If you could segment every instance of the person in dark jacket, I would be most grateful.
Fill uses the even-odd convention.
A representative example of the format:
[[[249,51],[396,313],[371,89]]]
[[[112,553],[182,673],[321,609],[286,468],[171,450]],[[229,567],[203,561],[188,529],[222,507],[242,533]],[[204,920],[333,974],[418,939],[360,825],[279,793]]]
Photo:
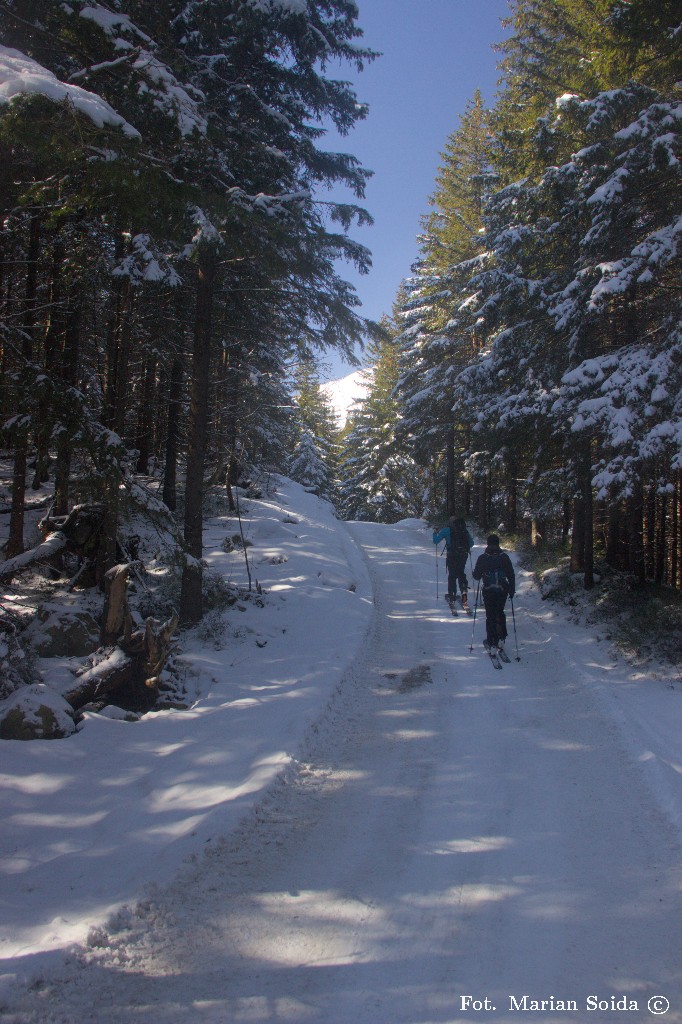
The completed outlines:
[[[447,552],[446,563],[448,575],[448,587],[446,599],[450,604],[456,600],[458,583],[460,588],[462,605],[465,610],[468,606],[468,582],[465,570],[466,561],[473,544],[473,540],[467,529],[464,517],[452,517],[446,526],[437,533],[433,531],[433,543],[437,544],[444,539],[446,543]]]
[[[508,596],[513,598],[515,591],[515,574],[509,555],[500,548],[499,538],[494,534],[487,537],[487,546],[485,552],[478,557],[473,572],[474,580],[481,581],[484,605],[486,613],[486,647],[497,649],[502,645],[507,637],[506,619],[504,608]]]

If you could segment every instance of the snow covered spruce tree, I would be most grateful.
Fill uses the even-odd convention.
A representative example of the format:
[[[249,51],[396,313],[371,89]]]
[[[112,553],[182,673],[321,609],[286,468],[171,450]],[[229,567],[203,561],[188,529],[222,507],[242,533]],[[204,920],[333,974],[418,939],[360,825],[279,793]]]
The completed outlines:
[[[488,182],[496,171],[500,183],[482,198],[481,231],[469,251],[445,231],[465,207],[456,180],[464,167],[454,146],[437,182],[436,208],[420,241],[422,254],[403,304],[401,435],[422,458],[443,438],[447,414],[458,432],[460,458],[475,493],[465,495],[482,520],[514,524],[520,500],[540,536],[545,524],[572,538],[572,562],[591,586],[594,551],[600,548],[613,565],[678,586],[682,580],[680,566],[679,297],[672,282],[679,273],[679,105],[673,92],[681,71],[673,4],[626,3],[615,0],[560,0],[550,5],[531,0],[512,0],[511,35],[501,47],[504,92],[488,119]],[[447,495],[454,494],[454,465],[450,458]]]
[[[360,197],[368,174],[349,156],[324,153],[314,144],[323,131],[322,120],[327,117],[345,134],[365,111],[348,85],[324,77],[329,61],[348,59],[359,65],[373,55],[353,44],[360,32],[355,23],[357,8],[348,2],[300,5],[286,0],[215,2],[185,9],[182,37],[199,75],[195,82],[202,90],[209,126],[200,165],[202,236],[197,250],[201,290],[198,297],[192,387],[188,459],[188,493],[192,500],[185,513],[185,536],[190,556],[183,574],[181,613],[185,622],[196,618],[201,606],[201,483],[206,455],[206,431],[210,394],[210,352],[217,325],[216,303],[229,312],[232,289],[239,290],[241,264],[246,263],[249,287],[258,286],[261,312],[270,311],[272,344],[285,354],[334,346],[349,349],[363,334],[363,324],[353,311],[354,293],[338,276],[334,260],[345,256],[366,270],[369,253],[329,227],[335,219],[345,227],[365,213],[352,204],[321,209],[313,196],[318,185],[342,181]]]
[[[679,409],[673,396],[679,395],[679,308],[671,283],[679,265],[679,150],[676,138],[680,104],[642,84],[633,83],[583,100],[573,92],[564,94],[541,121],[522,161],[531,168],[550,156],[565,158],[536,178],[527,178],[498,192],[487,207],[490,266],[472,282],[481,294],[473,312],[491,315],[488,347],[459,381],[460,402],[474,391],[490,411],[479,432],[511,438],[518,455],[537,453],[530,465],[529,501],[536,517],[551,507],[548,496],[573,496],[572,557],[574,568],[584,568],[586,587],[591,585],[596,533],[613,563],[645,576],[642,535],[646,518],[641,486],[649,493],[653,521],[668,497],[679,505]],[[612,80],[638,67],[632,56],[624,66],[611,29],[597,63]],[[667,538],[668,582],[679,578],[673,551],[680,539]],[[650,62],[651,34],[638,52],[640,67]],[[670,71],[664,44],[660,77],[664,83]],[[665,537],[665,518],[651,532]]]
[[[328,495],[331,485],[328,467],[321,456],[317,440],[310,429],[304,428],[301,433],[289,463],[289,474],[292,479],[300,483],[307,489],[318,495]]]
[[[294,432],[297,437],[288,470],[293,479],[332,501],[336,501],[336,481],[338,470],[338,427],[334,411],[322,388],[318,371],[315,362],[310,359],[303,359],[294,373],[296,414]]]
[[[9,101],[0,111],[0,131],[16,172],[2,181],[5,222],[3,274],[16,303],[19,343],[12,347],[17,369],[50,380],[42,338],[53,339],[62,319],[69,324],[70,380],[58,380],[54,393],[71,394],[85,412],[67,419],[26,404],[33,390],[14,376],[5,380],[17,443],[16,497],[21,507],[22,448],[39,441],[44,465],[47,437],[62,445],[61,480],[69,481],[68,454],[91,420],[102,438],[116,439],[116,474],[100,459],[112,506],[125,463],[125,448],[133,450],[140,471],[165,460],[164,496],[176,503],[178,462],[185,455],[187,470],[185,533],[189,555],[181,601],[187,621],[200,613],[201,502],[206,464],[234,464],[237,452],[284,454],[282,409],[291,403],[280,385],[289,356],[335,345],[349,352],[364,330],[353,289],[336,273],[338,256],[367,269],[369,252],[348,238],[347,227],[367,214],[353,203],[319,204],[314,196],[317,186],[340,181],[360,198],[368,174],[352,156],[322,152],[316,144],[329,118],[343,134],[366,112],[349,87],[324,75],[330,61],[349,60],[359,66],[374,55],[357,45],[356,6],[346,1],[301,4],[292,0],[209,0],[203,4],[117,2],[115,9],[74,0],[59,5],[12,0],[3,23],[2,75]],[[54,302],[55,315],[38,314],[33,296],[51,269],[55,296],[68,294],[70,305]],[[21,351],[29,336],[36,349]],[[177,413],[188,405],[186,425]]]
[[[682,116],[682,105],[633,84],[622,90],[600,94],[593,101],[576,102],[575,115],[588,120],[587,131],[604,122],[612,126],[611,137],[581,153],[571,169],[580,178],[580,198],[589,213],[589,226],[580,243],[580,257],[573,275],[552,310],[558,329],[566,333],[577,364],[563,375],[551,413],[571,424],[572,437],[584,446],[590,444],[590,473],[597,499],[609,508],[607,546],[611,562],[634,571],[642,581],[648,576],[660,582],[675,582],[670,559],[645,558],[643,535],[646,519],[659,552],[677,543],[666,535],[667,504],[679,503],[679,472],[682,467],[682,303],[674,282],[680,277],[680,185],[682,181],[679,133],[674,132]]]
[[[140,131],[103,96],[84,87],[90,66],[96,67],[111,89],[123,64],[131,65],[130,55],[122,59],[123,38],[112,64],[114,44],[95,17],[101,9],[75,4],[22,3],[18,0],[3,12],[0,70],[4,86],[0,120],[0,143],[13,174],[4,176],[0,185],[3,208],[3,272],[10,303],[4,345],[17,389],[9,395],[9,408],[20,414],[12,420],[15,461],[11,551],[23,547],[22,493],[26,478],[25,453],[31,443],[37,451],[33,487],[46,481],[49,445],[55,440],[56,501],[61,511],[67,509],[73,458],[87,456],[88,466],[81,478],[81,494],[99,480],[99,490],[114,492],[121,474],[122,447],[104,425],[103,379],[97,371],[108,362],[100,346],[101,329],[87,330],[85,297],[90,289],[99,289],[90,310],[111,290],[117,238],[121,239],[121,212],[146,205],[161,172],[149,155],[140,153]],[[150,99],[141,100],[142,90],[130,89],[126,96],[138,122],[153,105]],[[146,81],[150,98],[160,94],[151,77],[141,68],[136,82]],[[20,324],[21,342],[17,345],[15,330]],[[117,323],[124,321],[122,302]],[[110,337],[116,338],[119,330],[112,326]]]
[[[404,517],[421,515],[424,510],[426,475],[415,463],[403,445],[397,443],[396,436],[399,414],[395,390],[399,375],[399,347],[396,340],[398,330],[385,320],[383,337],[372,340],[367,347],[368,368],[362,375],[367,391],[350,418],[348,429],[343,436],[340,482],[341,506],[344,518],[378,522],[394,522]]]
[[[467,407],[453,411],[453,391],[457,375],[468,365],[480,342],[461,305],[460,292],[483,248],[483,208],[497,178],[492,163],[492,139],[489,127],[489,115],[478,91],[461,117],[459,128],[448,139],[430,202],[434,212],[423,218],[423,232],[419,239],[421,254],[414,268],[415,278],[408,283],[402,311],[406,326],[403,336],[402,372],[396,389],[401,401],[401,422],[397,432],[422,467],[431,466],[435,474],[434,485],[440,495],[440,512],[452,514],[456,508],[469,510],[470,493],[464,478],[464,453],[468,450],[471,414]]]

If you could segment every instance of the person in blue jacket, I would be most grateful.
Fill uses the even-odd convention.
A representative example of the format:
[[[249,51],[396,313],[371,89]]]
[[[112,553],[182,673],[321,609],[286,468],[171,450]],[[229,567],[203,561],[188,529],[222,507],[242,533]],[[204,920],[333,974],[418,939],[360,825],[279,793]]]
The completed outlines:
[[[456,600],[458,583],[460,587],[462,607],[468,609],[468,582],[465,570],[466,561],[473,544],[473,540],[467,528],[463,517],[451,517],[446,525],[437,533],[433,531],[433,543],[438,544],[441,540],[445,540],[447,551],[446,561],[448,576],[448,587],[446,599],[450,604]]]

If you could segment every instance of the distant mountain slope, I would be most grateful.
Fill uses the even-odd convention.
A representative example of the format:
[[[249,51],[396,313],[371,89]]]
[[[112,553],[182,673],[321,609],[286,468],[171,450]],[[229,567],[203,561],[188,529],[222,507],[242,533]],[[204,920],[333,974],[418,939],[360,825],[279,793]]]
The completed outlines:
[[[349,410],[357,401],[361,400],[366,396],[368,388],[361,378],[364,371],[359,369],[345,376],[322,385],[322,389],[332,405],[337,416],[341,428],[347,420]]]

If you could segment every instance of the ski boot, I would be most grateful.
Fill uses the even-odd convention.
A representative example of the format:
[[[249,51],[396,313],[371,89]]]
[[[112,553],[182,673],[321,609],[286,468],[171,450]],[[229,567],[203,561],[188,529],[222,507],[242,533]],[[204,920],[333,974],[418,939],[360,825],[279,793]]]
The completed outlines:
[[[497,653],[499,658],[505,663],[510,664],[510,660],[506,652],[504,645],[504,640],[500,640],[497,645]]]

